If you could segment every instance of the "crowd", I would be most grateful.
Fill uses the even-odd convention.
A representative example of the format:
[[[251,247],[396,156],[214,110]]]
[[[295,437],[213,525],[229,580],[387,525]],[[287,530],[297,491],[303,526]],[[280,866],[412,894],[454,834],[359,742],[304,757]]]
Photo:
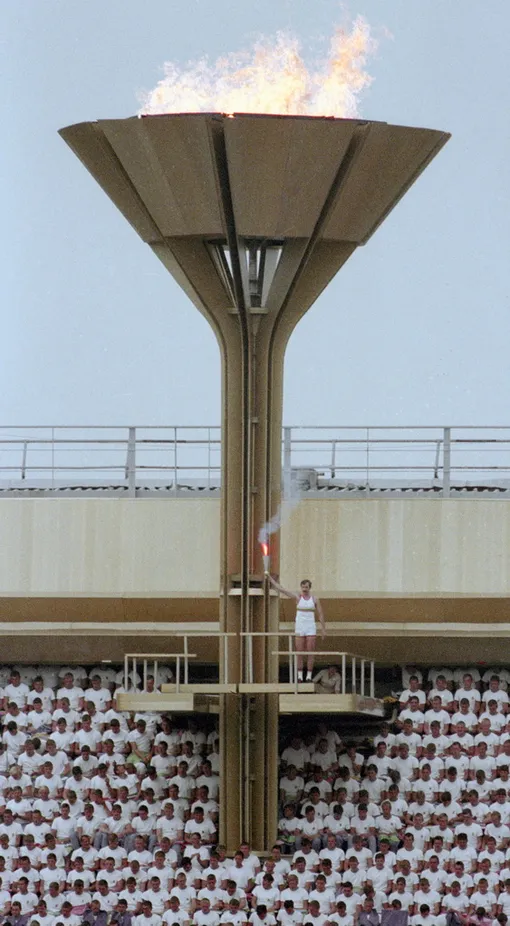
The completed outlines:
[[[239,890],[235,881],[233,892],[225,872],[236,866],[234,859],[227,860],[217,838],[219,811],[219,763],[217,731],[193,719],[176,725],[170,718],[157,712],[127,713],[117,710],[116,694],[124,689],[124,673],[104,665],[88,669],[78,666],[28,666],[0,667],[1,742],[0,747],[0,923],[16,926],[101,926],[116,922],[121,926],[188,926],[217,926],[220,909],[233,910]],[[159,682],[172,679],[171,668],[159,665]],[[141,688],[143,679],[131,673],[130,690]],[[155,690],[154,679],[149,675],[144,682],[146,692]]]
[[[0,667],[1,742],[0,747],[0,924],[17,926],[237,926],[378,926],[383,919],[397,926],[409,920],[411,926],[505,926],[510,910],[510,755],[509,672],[503,669],[430,669],[427,674],[414,667],[404,669],[396,719],[381,725],[370,750],[342,741],[338,731],[321,722],[309,737],[293,736],[281,753],[279,837],[268,858],[260,858],[244,843],[231,858],[218,842],[219,798],[218,734],[207,718],[174,721],[161,712],[126,713],[117,709],[116,695],[124,689],[124,673],[105,665],[86,669],[80,666]],[[154,691],[154,678],[131,677],[130,686]],[[339,687],[338,671],[327,671],[316,684]],[[159,669],[159,681],[171,679],[169,667]]]
[[[266,883],[268,910],[287,926],[287,910],[298,911],[304,923],[341,926],[376,926],[389,916],[405,916],[413,926],[443,926],[458,923],[504,926],[510,913],[510,719],[508,690],[510,671],[500,668],[434,668],[426,672],[414,667],[404,667],[397,712],[391,724],[383,722],[369,750],[342,741],[337,731],[322,723],[308,736],[293,735],[281,753],[279,844],[283,859],[268,867],[272,880]]]

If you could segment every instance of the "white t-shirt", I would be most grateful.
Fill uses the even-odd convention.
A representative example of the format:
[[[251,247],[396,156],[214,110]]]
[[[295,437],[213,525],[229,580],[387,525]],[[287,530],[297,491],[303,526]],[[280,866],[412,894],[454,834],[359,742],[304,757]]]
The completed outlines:
[[[61,700],[63,698],[68,698],[71,709],[75,710],[79,709],[80,703],[84,697],[84,692],[82,688],[77,686],[73,686],[69,689],[62,687],[57,690],[57,700]]]
[[[506,691],[500,689],[496,692],[489,690],[485,691],[482,697],[482,701],[484,705],[487,705],[490,700],[496,700],[498,703],[498,710],[503,712],[504,706],[508,706],[509,701],[509,697]]]
[[[19,685],[14,685],[11,683],[7,684],[4,689],[4,696],[8,702],[15,702],[20,708],[24,708],[27,702],[29,691],[28,686],[21,681]]]
[[[420,705],[424,705],[426,701],[425,691],[419,689],[413,692],[409,688],[405,688],[402,692],[399,698],[399,702],[403,704],[407,704],[410,697],[417,697]]]
[[[294,909],[301,912],[308,901],[308,892],[303,888],[298,888],[294,890],[287,888],[280,893],[280,900],[283,907],[284,901],[291,900],[294,902]]]
[[[479,907],[484,907],[487,913],[490,913],[490,907],[496,904],[498,901],[495,893],[489,890],[485,894],[479,890],[475,890],[470,898],[470,903],[474,905],[475,909]]]
[[[444,709],[437,711],[430,709],[425,712],[424,719],[426,724],[430,724],[433,720],[439,721],[441,733],[444,733],[449,726],[451,721],[450,718],[450,714]]]
[[[428,698],[429,697],[430,702],[435,697],[441,698],[442,706],[446,706],[452,703],[453,699],[453,694],[448,688],[441,690],[435,687],[430,690]]]
[[[469,702],[470,711],[475,711],[481,700],[481,694],[475,689],[458,688],[453,699],[459,704],[462,699],[466,698]]]

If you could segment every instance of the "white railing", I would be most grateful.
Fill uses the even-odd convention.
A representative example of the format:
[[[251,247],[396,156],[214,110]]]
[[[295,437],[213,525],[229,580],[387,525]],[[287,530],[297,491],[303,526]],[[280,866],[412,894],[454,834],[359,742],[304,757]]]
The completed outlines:
[[[340,694],[356,694],[373,699],[375,695],[375,663],[372,659],[343,651],[331,650],[315,650],[314,657],[327,657],[327,665],[336,665],[340,671],[341,679]],[[297,661],[300,656],[306,660],[307,652],[297,651],[295,647],[295,637],[293,633],[287,631],[261,632],[241,632],[245,642],[245,671],[247,683],[253,683],[255,675],[255,663],[254,644],[257,639],[263,638],[268,640],[271,647],[274,639],[276,649],[271,648],[270,655],[277,658],[280,667],[282,656],[288,666],[289,682],[295,686],[295,693],[299,693],[297,673]],[[327,632],[328,639],[345,637],[344,633],[331,633]],[[283,637],[287,643],[287,649],[279,649],[279,641]]]
[[[465,487],[510,491],[510,426],[409,427],[399,426],[342,427],[336,426],[286,426],[282,434],[282,456],[285,493],[341,488],[360,493],[383,491],[389,488],[423,488],[448,496],[454,488]],[[221,432],[219,426],[125,426],[75,427],[68,426],[0,427],[0,489],[23,490],[30,488],[50,493],[61,489],[122,490],[132,497],[150,491],[176,495],[191,489],[218,491],[221,479]]]
[[[218,663],[219,678],[218,684],[229,685],[230,648],[229,640],[237,635],[231,632],[218,632],[210,631],[206,633],[189,632],[168,632],[168,638],[176,642],[176,651],[169,653],[126,653],[124,659],[124,686],[126,693],[132,686],[132,682],[140,675],[141,681],[140,693],[147,693],[147,682],[150,675],[154,680],[154,688],[158,690],[161,680],[159,675],[160,665],[170,666],[174,674],[173,683],[178,694],[181,690],[181,686],[190,684],[190,660],[197,659],[197,654],[190,651],[190,643],[199,639],[208,639],[208,662]],[[204,682],[204,686],[211,687],[211,682]],[[200,684],[200,679],[195,679],[195,684]],[[218,641],[215,648],[213,640]]]
[[[202,638],[217,639],[217,650],[208,653],[208,661],[218,660],[218,686],[227,685],[231,682],[230,673],[232,662],[230,651],[232,639],[239,637],[244,641],[244,675],[247,684],[254,684],[256,654],[254,645],[261,638],[268,641],[271,655],[277,660],[278,669],[286,664],[288,668],[289,681],[298,693],[297,660],[300,655],[306,658],[306,653],[296,651],[294,634],[288,631],[262,632],[249,631],[238,634],[219,632],[204,634],[176,632],[167,634],[169,638],[177,643],[175,651],[168,653],[126,653],[124,659],[124,692],[132,690],[142,694],[147,692],[149,676],[154,679],[154,689],[158,689],[160,684],[159,667],[165,665],[175,669],[172,683],[177,694],[190,685],[190,660],[196,659],[196,653],[190,652],[190,642]],[[317,650],[314,656],[327,658],[327,665],[337,664],[341,675],[340,694],[356,694],[373,699],[375,695],[375,660],[339,650]],[[344,637],[344,633],[327,633],[328,639]],[[279,649],[279,641],[282,637],[286,641],[287,649]],[[199,677],[191,680],[197,691],[201,683]],[[214,683],[204,682],[203,687],[209,690],[214,688]],[[137,687],[132,684],[139,676],[141,684]]]

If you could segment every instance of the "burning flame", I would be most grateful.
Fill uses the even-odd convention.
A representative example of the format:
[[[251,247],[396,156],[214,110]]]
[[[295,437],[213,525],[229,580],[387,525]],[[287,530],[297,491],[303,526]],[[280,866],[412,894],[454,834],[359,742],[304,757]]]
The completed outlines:
[[[261,543],[262,552],[263,556],[268,556],[269,554],[269,547],[267,543]]]
[[[376,45],[367,22],[359,15],[348,30],[337,26],[331,39],[328,58],[317,70],[308,69],[301,55],[298,39],[280,32],[272,39],[263,39],[256,43],[251,51],[229,54],[210,65],[206,59],[193,62],[181,69],[171,62],[164,64],[165,76],[145,98],[140,115],[186,112],[222,112],[228,114],[237,112],[315,115],[353,118],[358,115],[358,98],[361,92],[371,84],[372,79],[365,69],[367,58],[375,49]]]

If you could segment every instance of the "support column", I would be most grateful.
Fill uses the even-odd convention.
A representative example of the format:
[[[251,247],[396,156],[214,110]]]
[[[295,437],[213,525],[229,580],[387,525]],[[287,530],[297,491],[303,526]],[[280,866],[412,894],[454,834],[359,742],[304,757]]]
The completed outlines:
[[[260,578],[263,571],[258,535],[260,528],[277,510],[281,502],[282,468],[281,440],[283,395],[283,358],[287,332],[278,352],[269,350],[274,328],[274,318],[251,317],[249,369],[242,369],[242,332],[229,327],[228,336],[222,339],[224,356],[223,402],[222,597],[220,608],[220,629],[236,633],[240,631],[277,632],[279,627],[279,597],[269,594],[269,584],[264,582],[264,595],[249,595],[249,589],[240,588],[241,595],[230,594],[234,585],[238,587],[242,576],[241,562],[244,542],[248,553],[249,575]],[[255,848],[261,850],[271,845],[276,836],[278,781],[278,694],[249,696],[225,696],[221,707],[220,728],[222,755],[222,837],[230,852],[236,848],[241,838],[248,839]],[[278,682],[279,659],[274,653],[283,646],[278,636],[254,639],[254,680]],[[237,636],[232,651],[237,681],[246,680],[241,639]],[[274,534],[271,544],[271,570],[279,574],[279,535]],[[249,387],[249,421],[243,423],[243,391]],[[242,497],[249,500],[246,523],[242,521]],[[243,452],[249,455],[248,466],[243,465]],[[249,486],[243,481],[248,472]]]

